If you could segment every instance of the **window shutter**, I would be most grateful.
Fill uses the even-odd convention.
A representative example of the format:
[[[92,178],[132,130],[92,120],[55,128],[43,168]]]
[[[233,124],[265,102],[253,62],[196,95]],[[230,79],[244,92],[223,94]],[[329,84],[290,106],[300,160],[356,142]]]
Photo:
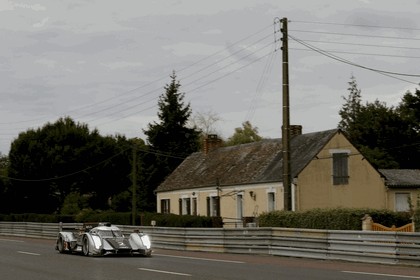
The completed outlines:
[[[216,198],[215,196],[216,202],[216,216],[219,217],[220,217],[220,198],[218,195]]]
[[[348,177],[349,179],[348,172],[348,154],[346,153],[334,153],[333,156],[333,184],[335,185],[339,185],[348,184]]]
[[[207,216],[210,217],[211,216],[210,207],[210,197],[207,197],[206,200],[207,206],[206,204],[207,208]]]

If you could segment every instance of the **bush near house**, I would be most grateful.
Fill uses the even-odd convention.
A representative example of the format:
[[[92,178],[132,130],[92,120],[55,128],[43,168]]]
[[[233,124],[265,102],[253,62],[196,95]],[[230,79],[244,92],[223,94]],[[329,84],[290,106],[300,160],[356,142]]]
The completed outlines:
[[[136,225],[151,226],[151,222],[155,220],[155,225],[161,227],[181,227],[202,228],[221,227],[222,225],[220,218],[214,217],[193,216],[187,215],[164,214],[144,212],[139,214],[136,220]],[[83,211],[76,215],[75,220],[77,222],[106,221],[113,224],[124,225],[130,225],[132,221],[131,213],[127,212],[122,213],[116,212],[101,212],[91,211]]]
[[[371,216],[374,222],[390,227],[394,225],[398,227],[412,222],[412,215],[407,212],[395,212],[387,210],[363,209],[335,208],[337,209],[315,209],[302,212],[276,211],[261,214],[258,218],[259,226],[262,227],[276,227],[299,228],[316,229],[339,230],[362,230],[362,219],[367,213]]]
[[[413,216],[413,220],[415,228],[415,232],[420,232],[420,206],[419,208],[420,204],[419,206],[418,204],[416,210],[413,211],[414,215]]]
[[[75,215],[35,214],[31,213],[21,214],[0,214],[0,221],[19,222],[57,223],[60,222],[70,223],[75,222],[81,223],[88,222],[95,222],[104,221],[120,225],[131,225],[132,217],[130,212],[95,211],[93,210],[87,209],[82,211]],[[155,221],[155,225],[161,227],[180,227],[201,228],[222,227],[222,221],[221,217],[209,217],[154,213],[145,212],[139,214],[136,220],[136,225],[151,226],[151,221]]]
[[[74,216],[68,215],[43,214],[27,213],[23,213],[25,214],[0,214],[0,221],[11,222],[27,222],[48,223],[57,223],[59,222],[70,223],[74,222]]]
[[[398,227],[406,224],[412,222],[412,214],[405,212],[396,212],[385,210],[336,208],[338,209],[316,209],[303,212],[275,211],[261,214],[258,218],[258,223],[260,227],[278,227],[297,228],[318,229],[341,230],[362,230],[362,219],[366,213],[372,217],[373,221],[384,225],[390,227],[394,225]],[[104,221],[120,225],[131,225],[131,212],[114,212],[110,211],[102,212],[91,210],[84,210],[76,215],[72,215],[22,214],[0,214],[0,221],[54,223],[63,222],[67,223],[76,222],[93,222]],[[161,227],[187,227],[202,228],[223,227],[222,217],[210,217],[152,213],[146,212],[139,214],[136,220],[136,225],[150,226],[152,221],[156,221],[156,226]],[[415,214],[413,219],[416,226],[416,231],[420,231],[420,208],[414,212]]]

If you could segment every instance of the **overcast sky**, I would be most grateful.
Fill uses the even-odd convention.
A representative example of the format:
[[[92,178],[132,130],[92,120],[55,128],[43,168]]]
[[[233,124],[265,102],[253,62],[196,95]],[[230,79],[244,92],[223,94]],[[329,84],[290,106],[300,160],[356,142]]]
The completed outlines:
[[[365,101],[380,100],[390,105],[397,105],[404,93],[418,88],[420,69],[420,32],[419,1],[364,0],[354,1],[322,0],[267,1],[249,0],[173,0],[157,1],[135,0],[72,0],[18,1],[0,0],[0,153],[8,154],[11,142],[22,132],[68,116],[79,122],[88,124],[91,129],[97,128],[102,135],[122,134],[129,138],[138,137],[145,139],[143,131],[150,122],[157,121],[157,100],[164,92],[163,87],[169,82],[172,71],[176,72],[186,99],[191,105],[193,113],[216,114],[221,120],[215,124],[216,132],[226,139],[247,120],[257,127],[261,136],[269,138],[281,138],[282,112],[282,54],[278,40],[282,35],[276,32],[275,17],[289,19],[289,56],[291,124],[302,124],[304,133],[335,128],[339,120],[338,112],[343,103],[342,96],[347,96],[350,77],[355,76]],[[372,70],[380,70],[395,73],[391,75]]]

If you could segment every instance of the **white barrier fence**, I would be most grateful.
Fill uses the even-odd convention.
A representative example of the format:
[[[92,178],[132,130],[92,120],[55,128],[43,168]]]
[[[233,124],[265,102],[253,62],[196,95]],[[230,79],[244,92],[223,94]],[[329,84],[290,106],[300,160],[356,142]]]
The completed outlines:
[[[212,252],[251,254],[297,257],[330,260],[338,260],[388,264],[396,264],[420,266],[420,233],[394,232],[350,231],[315,230],[280,228],[242,228],[234,229],[212,228],[182,228],[123,226],[119,226],[126,234],[136,229],[150,234],[154,248]],[[55,239],[61,226],[65,228],[72,227],[81,227],[83,224],[61,224],[0,222],[0,235],[7,236],[14,236]]]

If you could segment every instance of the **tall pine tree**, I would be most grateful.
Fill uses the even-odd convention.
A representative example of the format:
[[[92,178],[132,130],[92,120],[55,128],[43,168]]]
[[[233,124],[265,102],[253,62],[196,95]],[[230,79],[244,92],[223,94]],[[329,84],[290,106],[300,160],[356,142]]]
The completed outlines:
[[[147,138],[150,151],[148,155],[149,163],[149,188],[156,189],[159,184],[182,162],[184,158],[199,149],[199,141],[200,131],[196,128],[188,127],[188,122],[192,112],[189,104],[184,103],[185,93],[180,92],[180,84],[176,77],[175,72],[170,76],[171,82],[165,86],[165,93],[161,95],[158,101],[158,105],[159,109],[158,114],[159,122],[154,122],[149,124],[147,130],[143,130]]]
[[[338,125],[338,129],[339,128],[347,133],[352,141],[356,140],[360,134],[358,130],[360,129],[357,118],[360,114],[362,107],[361,91],[358,87],[357,82],[353,74],[350,79],[348,91],[349,91],[348,97],[343,97],[345,102],[339,112],[341,119]]]

